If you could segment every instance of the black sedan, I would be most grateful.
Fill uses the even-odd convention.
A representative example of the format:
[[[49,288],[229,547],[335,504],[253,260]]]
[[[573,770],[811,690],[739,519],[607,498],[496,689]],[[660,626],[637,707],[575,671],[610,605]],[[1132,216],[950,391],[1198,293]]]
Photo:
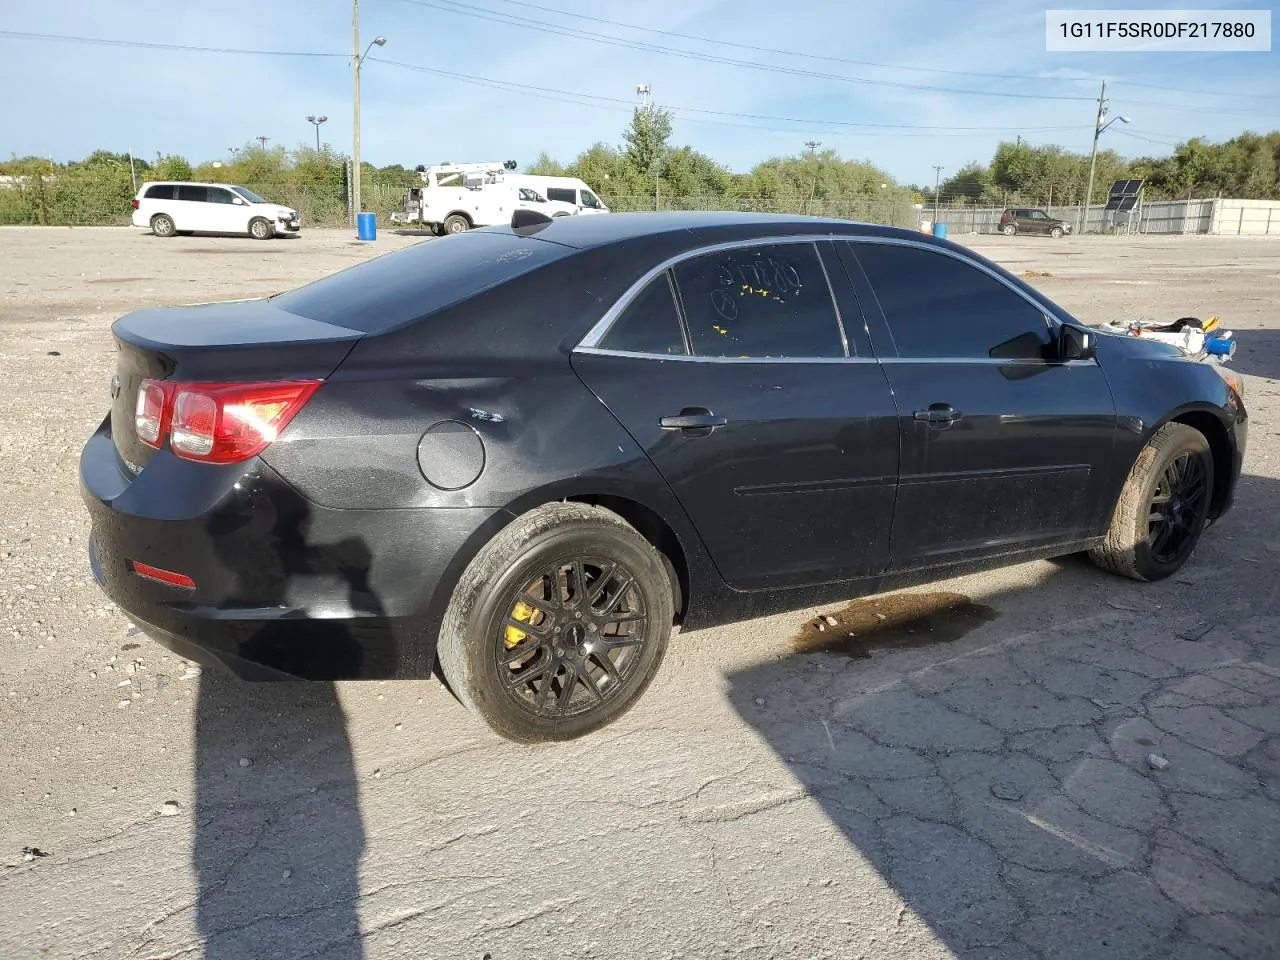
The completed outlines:
[[[658,669],[674,623],[688,630],[1034,558],[1087,551],[1101,567],[1142,581],[1163,579],[1183,566],[1207,523],[1230,507],[1248,427],[1238,383],[1161,345],[1086,329],[1026,283],[962,246],[903,230],[821,219],[712,213],[608,215],[490,228],[412,246],[267,300],[136,311],[113,324],[118,356],[111,411],[82,451],[82,491],[92,517],[91,567],[106,593],[152,637],[188,659],[218,662],[246,679],[423,678],[438,664],[453,692],[502,736],[525,741],[573,738],[610,722],[637,700]]]

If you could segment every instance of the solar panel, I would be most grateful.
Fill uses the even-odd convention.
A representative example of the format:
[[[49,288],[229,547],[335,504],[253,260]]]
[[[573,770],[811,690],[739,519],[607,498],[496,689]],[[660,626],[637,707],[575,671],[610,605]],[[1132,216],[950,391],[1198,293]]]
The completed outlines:
[[[1124,196],[1119,199],[1119,205],[1117,208],[1118,212],[1127,212],[1133,210],[1136,206],[1138,200],[1137,196]]]
[[[1109,190],[1109,196],[1114,197],[1122,197],[1137,196],[1141,190],[1145,181],[1141,179],[1122,179],[1113,182]]]

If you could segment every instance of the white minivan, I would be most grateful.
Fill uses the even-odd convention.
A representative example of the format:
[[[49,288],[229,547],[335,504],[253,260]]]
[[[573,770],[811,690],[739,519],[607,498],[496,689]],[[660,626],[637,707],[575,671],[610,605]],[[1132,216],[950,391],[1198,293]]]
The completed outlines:
[[[237,185],[189,182],[145,182],[133,201],[132,224],[137,227],[150,229],[158,238],[187,233],[246,234],[257,239],[267,240],[277,235],[296,235],[302,226],[296,210],[266,200],[247,188]]]

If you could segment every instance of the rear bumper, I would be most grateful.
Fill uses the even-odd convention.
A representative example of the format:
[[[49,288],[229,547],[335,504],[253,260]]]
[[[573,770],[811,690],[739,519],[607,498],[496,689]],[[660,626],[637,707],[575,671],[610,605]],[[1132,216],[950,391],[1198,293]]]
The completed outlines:
[[[244,679],[388,679],[430,677],[438,628],[454,582],[474,551],[506,521],[500,510],[480,509],[335,510],[312,505],[261,461],[229,468],[183,462],[160,450],[135,478],[122,467],[105,422],[81,452],[81,492],[92,521],[89,564],[103,591],[151,637],[186,659],[223,666]],[[181,588],[142,577],[132,567],[133,560],[191,577],[196,588]]]

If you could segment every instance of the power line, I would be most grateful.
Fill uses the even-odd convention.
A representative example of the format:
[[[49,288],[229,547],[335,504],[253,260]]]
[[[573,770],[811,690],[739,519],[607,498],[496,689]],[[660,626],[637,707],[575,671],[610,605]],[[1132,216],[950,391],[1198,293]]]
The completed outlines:
[[[664,105],[664,109],[677,113],[696,113],[717,116],[800,124],[823,128],[820,132],[832,135],[851,135],[864,130],[876,136],[971,136],[977,133],[1006,131],[1008,127],[957,127],[897,124],[786,117],[737,113],[671,105]],[[543,87],[454,72],[370,56],[370,61],[418,72],[444,77],[503,91],[519,93],[559,102],[631,113],[635,103],[623,99]],[[805,130],[682,116],[682,121],[776,132],[801,133]],[[1076,129],[1075,125],[1025,128],[1041,132]],[[856,128],[852,130],[833,130],[832,127]]]
[[[685,50],[586,31],[576,28],[559,26],[478,8],[465,8],[445,5],[427,0],[402,0],[402,2],[425,8],[567,37],[647,52],[768,72],[874,86],[954,94],[1019,99],[1087,102],[1093,98],[1082,96],[1045,95],[1002,91],[971,90],[848,76],[774,65],[761,64],[748,61]]]
[[[967,133],[1007,131],[1008,126],[962,126],[876,123],[868,121],[851,121],[752,114],[664,104],[666,110],[736,118],[791,123],[860,128],[963,132]],[[619,98],[555,89],[444,70],[370,56],[371,61],[420,72],[523,92],[578,98],[612,104],[625,105],[628,113],[635,107],[632,101]],[[1023,128],[1039,132],[1076,129],[1076,125],[1054,125]]]
[[[921,73],[1036,82],[1069,83],[1083,81],[1096,82],[1102,78],[1086,77],[1072,78],[993,73],[891,64],[740,43],[635,24],[569,11],[521,0],[497,0],[502,3],[578,19],[660,35],[740,49],[821,61]],[[1126,80],[1121,82],[1127,85],[1171,92],[1190,93],[1208,96],[1241,97],[1255,99],[1280,100],[1280,95],[1251,94],[1223,91],[1209,91],[1149,84]]]
[[[12,39],[76,43],[117,47],[140,48],[189,52],[271,56],[278,57],[282,56],[326,58],[345,57],[346,54],[303,51],[288,51],[199,46],[179,44],[120,40],[64,35],[47,34],[0,30],[0,37]]]

